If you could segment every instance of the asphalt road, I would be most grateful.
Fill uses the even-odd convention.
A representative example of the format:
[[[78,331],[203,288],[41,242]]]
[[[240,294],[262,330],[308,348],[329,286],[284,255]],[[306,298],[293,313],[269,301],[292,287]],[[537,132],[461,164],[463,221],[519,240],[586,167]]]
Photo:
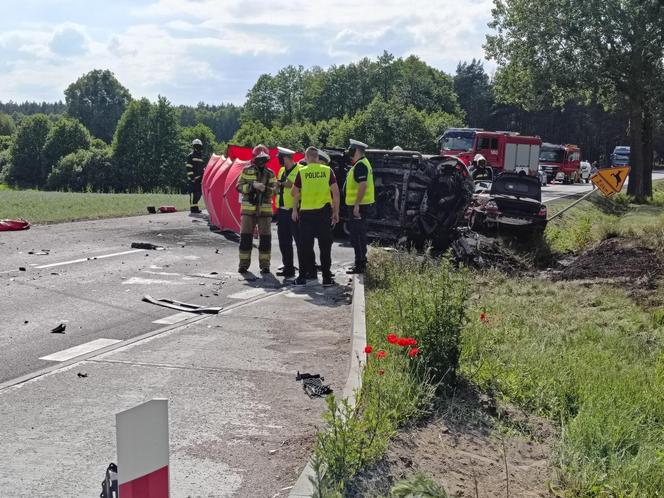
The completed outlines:
[[[140,301],[144,295],[210,306],[227,306],[252,297],[251,286],[282,286],[282,279],[273,275],[261,276],[257,270],[257,251],[254,249],[252,269],[257,272],[244,277],[237,274],[237,243],[209,230],[204,220],[190,217],[186,212],[95,221],[36,226],[27,231],[0,233],[0,357],[0,383],[53,365],[54,361],[40,358],[77,346],[101,339],[126,340],[163,327],[168,323],[188,318],[175,316],[179,312]],[[333,250],[333,266],[339,268],[352,262],[352,248],[335,243]],[[164,246],[165,251],[131,249],[131,242],[147,242]],[[272,271],[281,264],[274,226]],[[62,323],[67,326],[64,334],[50,333],[51,329]],[[337,280],[345,283],[345,275],[339,270]]]

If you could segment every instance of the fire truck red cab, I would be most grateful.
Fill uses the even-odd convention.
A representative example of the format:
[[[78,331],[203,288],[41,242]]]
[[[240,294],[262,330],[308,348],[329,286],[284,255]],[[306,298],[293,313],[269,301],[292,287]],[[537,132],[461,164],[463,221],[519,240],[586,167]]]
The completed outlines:
[[[576,183],[581,181],[581,152],[578,146],[574,145],[559,145],[547,143],[543,143],[541,148],[539,160],[542,169],[547,175],[547,181],[560,181],[565,184],[572,183]]]
[[[440,151],[441,155],[455,155],[467,165],[471,163],[476,154],[481,154],[486,158],[488,165],[492,167],[496,174],[506,171],[518,172],[523,171],[530,175],[537,175],[538,162],[542,141],[539,137],[527,136],[522,136],[514,132],[499,131],[494,132],[468,128],[448,129],[439,139]]]

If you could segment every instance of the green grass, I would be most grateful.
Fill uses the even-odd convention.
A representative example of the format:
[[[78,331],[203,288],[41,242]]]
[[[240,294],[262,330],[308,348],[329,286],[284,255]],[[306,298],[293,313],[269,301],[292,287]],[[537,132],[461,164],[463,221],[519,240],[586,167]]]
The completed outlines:
[[[147,214],[146,206],[174,205],[179,210],[189,210],[189,196],[174,194],[113,194],[52,192],[29,190],[9,190],[0,188],[0,219],[9,218],[23,218],[33,223],[52,223],[91,219],[108,218],[143,214]]]

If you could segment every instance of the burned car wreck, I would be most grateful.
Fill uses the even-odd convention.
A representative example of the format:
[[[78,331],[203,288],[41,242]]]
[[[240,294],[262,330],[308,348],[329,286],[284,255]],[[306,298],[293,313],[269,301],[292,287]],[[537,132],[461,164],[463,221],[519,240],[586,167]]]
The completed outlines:
[[[368,220],[369,236],[376,239],[413,245],[421,249],[427,242],[438,248],[447,247],[457,225],[463,221],[464,212],[470,201],[473,191],[473,184],[465,165],[453,156],[426,156],[414,151],[370,150],[365,153],[372,166],[375,189],[375,203],[372,215]],[[330,155],[339,183],[343,185],[350,166],[342,151],[326,149]],[[345,223],[347,211],[342,195],[342,227]]]

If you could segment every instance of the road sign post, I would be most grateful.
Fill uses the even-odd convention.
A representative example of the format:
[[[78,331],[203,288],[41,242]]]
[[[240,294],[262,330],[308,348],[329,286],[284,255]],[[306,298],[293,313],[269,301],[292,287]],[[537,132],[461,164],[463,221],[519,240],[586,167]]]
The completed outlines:
[[[169,446],[168,423],[168,399],[154,399],[125,411],[116,414],[116,422],[119,498],[169,498]]]

